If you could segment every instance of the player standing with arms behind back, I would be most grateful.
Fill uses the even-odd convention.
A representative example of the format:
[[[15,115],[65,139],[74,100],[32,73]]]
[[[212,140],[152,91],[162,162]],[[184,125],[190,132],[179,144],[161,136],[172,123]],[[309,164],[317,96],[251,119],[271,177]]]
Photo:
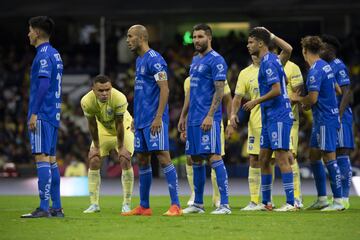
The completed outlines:
[[[163,214],[167,216],[178,216],[182,214],[178,197],[178,180],[176,170],[171,161],[169,150],[168,127],[169,120],[167,103],[169,94],[167,71],[167,64],[161,55],[149,47],[148,41],[149,37],[147,29],[141,25],[135,25],[129,28],[127,35],[127,43],[131,51],[137,54],[134,99],[135,150],[139,164],[140,170],[139,174],[140,196],[140,205],[134,209],[127,213],[123,213],[124,216],[139,215],[152,215],[152,211],[149,203],[149,197],[152,178],[152,172],[150,163],[151,159],[151,154],[154,153],[159,160],[165,174],[171,199],[171,206],[168,211]]]
[[[49,44],[49,40],[54,28],[54,21],[50,18],[46,16],[33,17],[29,21],[29,31],[28,35],[31,45],[35,47],[37,52],[31,68],[30,91],[30,97],[28,115],[28,124],[32,154],[34,155],[37,167],[39,198],[40,196],[40,205],[36,210],[29,214],[22,215],[23,218],[56,217],[65,217],[61,207],[60,192],[60,176],[56,160],[56,150],[58,131],[60,122],[61,102],[61,88],[63,68],[63,64],[59,52]],[[49,209],[49,204],[50,196],[52,201],[52,208]]]

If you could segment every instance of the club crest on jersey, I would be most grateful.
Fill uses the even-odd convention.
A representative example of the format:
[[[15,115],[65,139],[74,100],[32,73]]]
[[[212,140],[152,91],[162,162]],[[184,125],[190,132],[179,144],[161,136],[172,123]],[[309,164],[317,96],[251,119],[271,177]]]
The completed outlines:
[[[202,138],[202,142],[204,143],[208,143],[209,141],[209,136],[207,135],[203,135]]]
[[[219,71],[220,72],[224,71],[224,67],[223,64],[217,64],[216,66]]]
[[[314,76],[310,76],[309,80],[310,84],[313,84],[315,81],[315,77]]]
[[[112,115],[113,114],[113,110],[110,108],[109,107],[106,111],[107,115]]]
[[[272,69],[268,68],[267,70],[266,68],[266,73],[269,77],[270,76],[273,74]]]
[[[41,59],[40,61],[41,67],[47,67],[47,61],[45,59]]]
[[[206,67],[202,64],[201,63],[198,67],[198,72],[203,72],[205,68]]]
[[[160,63],[156,63],[155,65],[154,63],[154,67],[159,71],[162,70],[162,65]]]
[[[140,72],[142,73],[140,74],[144,74],[145,70],[145,66],[141,66]]]

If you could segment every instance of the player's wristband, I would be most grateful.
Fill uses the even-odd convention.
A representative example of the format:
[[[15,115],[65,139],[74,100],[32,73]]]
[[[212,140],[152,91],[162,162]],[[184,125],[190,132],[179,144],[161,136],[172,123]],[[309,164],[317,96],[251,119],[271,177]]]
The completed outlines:
[[[227,123],[228,125],[232,123],[231,122],[230,120],[227,120]]]
[[[276,36],[272,33],[270,35],[270,39],[273,40]]]

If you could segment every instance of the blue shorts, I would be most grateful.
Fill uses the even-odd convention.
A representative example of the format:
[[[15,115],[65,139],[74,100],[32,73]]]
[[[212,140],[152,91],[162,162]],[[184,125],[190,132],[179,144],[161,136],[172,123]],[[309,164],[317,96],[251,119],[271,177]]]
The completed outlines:
[[[329,124],[327,125],[316,125],[312,127],[312,130],[310,142],[310,147],[315,148],[317,148],[323,151],[332,152],[336,152],[337,134],[338,130],[337,126],[332,126]]]
[[[32,154],[45,154],[49,156],[56,156],[56,149],[58,132],[58,128],[50,124],[49,122],[41,120],[37,120],[36,127],[35,131],[29,131],[29,134]]]
[[[162,126],[160,130],[157,134],[153,135],[150,130],[151,126],[146,127],[141,129],[135,129],[135,131],[134,148],[135,152],[140,152],[161,151],[169,151],[169,143],[168,128],[168,124],[162,122]]]
[[[198,126],[187,126],[186,152],[186,155],[205,155],[214,154],[221,155],[221,131],[220,122],[214,121],[211,129],[205,132]]]
[[[338,131],[337,143],[336,148],[343,148],[354,149],[354,137],[352,128],[352,124],[346,123],[342,123]]]
[[[292,125],[291,123],[277,122],[272,122],[274,123],[263,124],[260,139],[260,148],[272,149],[273,150],[289,150],[290,144],[290,136]]]

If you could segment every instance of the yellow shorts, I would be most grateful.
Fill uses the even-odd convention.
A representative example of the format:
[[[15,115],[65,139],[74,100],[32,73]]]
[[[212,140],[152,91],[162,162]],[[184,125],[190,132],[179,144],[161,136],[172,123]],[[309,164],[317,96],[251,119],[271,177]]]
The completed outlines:
[[[221,133],[221,156],[224,156],[225,154],[225,132],[224,128],[223,121],[221,121],[220,129]]]
[[[103,157],[109,155],[109,152],[113,149],[117,151],[118,147],[117,138],[117,136],[112,135],[104,131],[99,130],[99,135],[100,153],[100,157]],[[124,126],[125,130],[124,137],[124,145],[127,150],[133,155],[134,151],[134,133],[128,127]],[[91,147],[93,147],[93,143],[92,142]]]
[[[260,151],[260,140],[261,132],[262,128],[252,128],[248,127],[248,140],[247,144],[248,146],[247,150],[248,154],[259,155]]]

